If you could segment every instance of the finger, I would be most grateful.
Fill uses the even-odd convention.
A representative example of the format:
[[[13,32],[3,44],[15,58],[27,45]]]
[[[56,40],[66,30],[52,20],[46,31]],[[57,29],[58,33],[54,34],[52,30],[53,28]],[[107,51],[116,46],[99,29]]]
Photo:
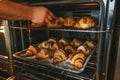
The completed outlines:
[[[51,21],[53,19],[51,15],[48,15],[47,18]]]
[[[45,20],[45,23],[48,23],[50,21],[47,17]]]
[[[40,24],[44,22],[44,20],[40,19],[38,20],[32,20],[33,23]]]
[[[49,15],[50,16],[52,17],[50,18],[55,18],[55,16],[50,10]]]
[[[44,24],[36,23],[32,23],[31,26],[34,27],[40,27]]]

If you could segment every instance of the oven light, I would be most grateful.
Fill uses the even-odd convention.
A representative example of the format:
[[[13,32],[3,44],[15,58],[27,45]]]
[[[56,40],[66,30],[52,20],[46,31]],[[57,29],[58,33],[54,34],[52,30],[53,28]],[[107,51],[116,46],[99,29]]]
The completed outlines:
[[[3,30],[4,26],[0,26],[0,32],[4,33],[4,28]]]
[[[0,30],[0,32],[4,33],[4,30]]]
[[[5,28],[3,27],[5,26],[0,26],[1,29]]]

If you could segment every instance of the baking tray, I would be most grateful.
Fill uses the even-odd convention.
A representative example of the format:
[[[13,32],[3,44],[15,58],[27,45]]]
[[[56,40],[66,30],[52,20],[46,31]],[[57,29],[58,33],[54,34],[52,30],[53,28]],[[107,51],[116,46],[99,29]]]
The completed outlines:
[[[46,66],[53,67],[51,68],[56,68],[67,71],[75,73],[82,73],[80,72],[84,71],[85,68],[90,59],[93,54],[95,50],[95,47],[88,56],[87,56],[82,68],[78,69],[74,66],[75,65],[70,64],[69,59],[66,60],[57,64],[53,64],[53,58],[41,59],[39,59],[39,60],[34,57],[36,56],[23,57],[23,56],[25,53],[27,49],[17,52],[12,55],[16,58],[17,58],[31,62]]]

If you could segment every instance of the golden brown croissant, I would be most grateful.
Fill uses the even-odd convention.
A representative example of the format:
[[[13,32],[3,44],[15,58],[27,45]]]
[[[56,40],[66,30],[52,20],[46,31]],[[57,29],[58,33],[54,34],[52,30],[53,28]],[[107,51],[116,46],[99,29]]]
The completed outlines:
[[[36,52],[38,52],[36,47],[32,45],[30,45],[25,54],[27,56],[32,56],[36,54],[38,53]]]
[[[82,29],[94,27],[96,26],[96,24],[95,20],[91,17],[87,16],[84,16],[78,20],[75,24],[74,27],[80,29]]]
[[[48,39],[48,43],[49,42],[57,43],[59,41],[55,38],[52,37]]]
[[[37,47],[41,50],[43,47],[41,42],[40,45],[39,43]]]
[[[63,49],[64,46],[62,44],[58,43],[54,43],[51,49],[55,51],[55,50],[62,49]]]
[[[49,41],[45,41],[43,42],[38,46],[44,48],[50,48],[48,49],[52,48],[52,47],[54,43]]]
[[[82,45],[82,43],[79,39],[75,38],[69,43],[76,48],[77,47],[81,45]]]
[[[66,53],[66,54],[70,55],[69,54],[75,53],[75,49],[70,45],[68,45],[64,47],[64,49]]]
[[[41,27],[45,26],[44,22],[43,24],[34,23],[31,23],[31,27]]]
[[[85,41],[87,42],[83,43],[92,49],[95,47],[95,42],[93,41]]]
[[[53,63],[55,63],[55,64],[65,60],[67,59],[67,57],[66,53],[62,50],[56,50],[53,57]]]
[[[69,59],[71,64],[75,65],[78,69],[82,68],[85,60],[85,57],[83,53],[74,53],[70,55]]]
[[[85,54],[83,55],[87,55],[86,56],[90,54],[91,50],[88,46],[84,45],[82,45],[77,48],[77,52],[83,52]]]
[[[64,21],[64,26],[69,26],[69,27],[74,25],[75,24],[75,20],[74,19],[70,17],[66,17]]]
[[[49,49],[43,48],[43,50],[42,48],[40,52],[37,53],[39,54],[36,54],[36,59],[40,59],[49,58],[53,56],[53,51]]]
[[[64,38],[63,38],[59,40],[59,44],[60,43],[64,45],[69,45],[70,43],[70,41]]]
[[[59,28],[63,27],[64,22],[64,18],[60,17],[59,17],[57,18],[56,18],[53,20],[47,23],[47,27],[50,28]]]

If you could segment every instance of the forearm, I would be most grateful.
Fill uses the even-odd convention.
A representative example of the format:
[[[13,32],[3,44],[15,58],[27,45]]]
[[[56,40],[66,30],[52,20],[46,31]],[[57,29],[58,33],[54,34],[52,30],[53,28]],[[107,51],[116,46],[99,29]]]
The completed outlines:
[[[2,19],[15,20],[31,20],[32,16],[32,8],[29,6],[24,5],[13,2],[12,2],[9,0],[3,0],[1,1],[0,2],[0,18]]]

